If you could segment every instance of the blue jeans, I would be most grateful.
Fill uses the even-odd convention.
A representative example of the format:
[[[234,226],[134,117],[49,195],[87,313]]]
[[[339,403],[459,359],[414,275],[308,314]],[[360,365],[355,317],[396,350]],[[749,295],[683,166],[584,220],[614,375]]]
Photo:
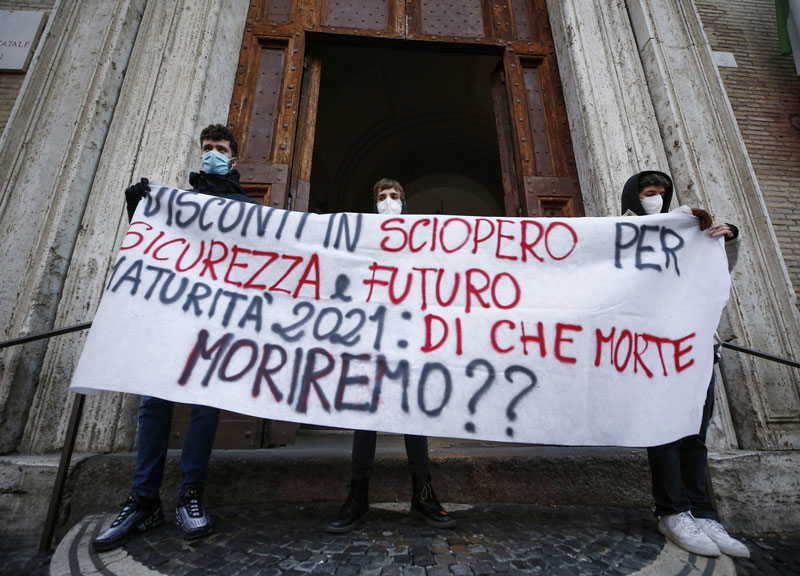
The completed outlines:
[[[162,482],[174,404],[170,401],[152,397],[143,397],[139,410],[138,429],[138,449],[135,473],[132,484],[132,493],[150,499],[157,499]],[[179,495],[192,488],[202,491],[205,485],[210,457],[219,418],[219,409],[200,405],[192,405],[191,418],[185,438],[181,456],[181,467],[182,479],[179,489]]]
[[[686,437],[671,443],[647,449],[651,473],[653,495],[656,507],[655,514],[659,517],[689,511],[697,518],[704,518],[718,520],[718,514],[710,500],[707,488],[707,452],[705,440],[714,405],[714,376],[713,372],[707,391],[699,434]]]

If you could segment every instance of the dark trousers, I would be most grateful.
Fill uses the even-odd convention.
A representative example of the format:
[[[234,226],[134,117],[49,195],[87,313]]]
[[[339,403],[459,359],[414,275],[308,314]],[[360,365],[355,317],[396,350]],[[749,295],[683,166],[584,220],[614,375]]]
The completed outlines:
[[[373,469],[376,447],[377,435],[376,431],[355,430],[353,437],[352,460],[352,479],[368,479]],[[428,482],[430,478],[430,467],[428,453],[427,436],[404,435],[405,444],[409,468],[412,476],[423,476]]]
[[[143,397],[139,411],[138,449],[136,465],[132,487],[132,493],[150,499],[158,498],[163,476],[174,404],[170,401],[152,397]],[[191,418],[186,434],[181,456],[181,467],[182,479],[179,489],[179,495],[192,488],[202,491],[206,480],[211,452],[218,424],[219,409],[205,406],[192,405]]]
[[[689,511],[696,517],[718,520],[718,515],[710,500],[707,487],[707,449],[705,443],[706,435],[714,405],[714,376],[713,372],[708,388],[699,434],[686,437],[668,444],[648,448],[648,457],[652,479],[652,490],[656,508],[655,512],[658,517]]]

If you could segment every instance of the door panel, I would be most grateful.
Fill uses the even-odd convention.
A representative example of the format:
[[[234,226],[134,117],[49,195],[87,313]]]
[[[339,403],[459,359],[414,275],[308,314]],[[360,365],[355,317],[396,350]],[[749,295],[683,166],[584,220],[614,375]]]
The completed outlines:
[[[322,68],[322,58],[313,54],[308,54],[305,60],[303,79],[301,89],[300,110],[295,147],[295,155],[292,166],[291,193],[293,201],[293,210],[300,211],[308,211],[310,192],[311,169]]]
[[[511,123],[517,157],[517,165],[521,173],[524,192],[521,202],[522,216],[583,216],[584,212],[577,177],[571,143],[560,89],[556,92],[548,66],[555,64],[552,57],[522,57],[507,51],[504,59],[505,75],[509,97],[509,107],[512,117]]]
[[[414,4],[415,12],[419,14],[419,22],[418,31],[425,35],[472,37],[491,37],[491,17],[484,13],[484,9],[489,9],[490,4],[479,0],[417,0]]]
[[[390,15],[389,2],[385,0],[328,0],[325,15],[325,24],[334,27],[373,30],[385,30],[389,27]]]
[[[501,64],[492,75],[492,92],[500,155],[505,214],[510,217],[522,215],[519,192],[520,188],[517,178],[518,170],[516,164],[517,155],[514,148],[515,141],[512,131],[508,105],[508,94],[506,90],[505,73]]]

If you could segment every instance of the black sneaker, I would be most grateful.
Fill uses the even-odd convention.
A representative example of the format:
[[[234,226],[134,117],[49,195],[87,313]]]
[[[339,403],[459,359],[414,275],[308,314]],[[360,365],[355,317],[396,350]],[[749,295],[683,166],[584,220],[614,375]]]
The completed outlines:
[[[151,500],[131,493],[124,504],[122,509],[108,530],[101,535],[92,542],[93,549],[98,552],[111,550],[121,546],[137,535],[163,523],[164,517],[160,499]]]
[[[212,524],[210,516],[206,513],[201,503],[201,492],[196,489],[189,489],[181,495],[178,501],[176,509],[176,523],[184,532],[185,539],[190,540],[202,537],[210,533],[212,529]]]

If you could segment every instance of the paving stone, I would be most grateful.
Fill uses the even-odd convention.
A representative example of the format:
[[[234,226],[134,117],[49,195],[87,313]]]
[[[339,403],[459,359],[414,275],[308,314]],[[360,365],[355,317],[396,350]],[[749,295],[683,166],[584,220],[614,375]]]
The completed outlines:
[[[360,568],[370,563],[370,559],[363,555],[350,555],[349,562],[356,565]]]
[[[477,562],[471,566],[473,572],[477,575],[485,575],[494,574],[495,572],[491,565],[485,562]]]
[[[396,555],[392,557],[392,562],[396,565],[404,565],[409,564],[411,559],[410,555],[406,554],[402,554],[400,555]]]
[[[243,566],[241,570],[236,573],[236,576],[261,576],[263,572],[263,568],[256,566]]]
[[[428,552],[429,553],[423,553],[413,556],[413,564],[419,566],[425,566],[423,567],[431,566],[435,564],[434,556]]]
[[[449,554],[437,554],[434,556],[434,560],[437,565],[449,565],[457,562],[454,557],[448,553]]]
[[[459,524],[452,532],[431,529],[404,514],[376,509],[357,531],[340,535],[327,534],[321,528],[339,506],[335,504],[276,505],[229,507],[212,511],[217,525],[210,537],[186,543],[179,528],[165,525],[129,542],[125,551],[136,561],[167,576],[185,576],[203,573],[230,576],[305,576],[309,574],[387,576],[452,576],[508,574],[587,575],[621,576],[635,573],[655,560],[665,544],[649,511],[566,506],[552,507],[491,504],[453,513]],[[743,538],[754,558],[734,561],[737,576],[800,574],[800,542],[793,540]],[[48,573],[47,558],[37,564],[30,545],[27,558],[23,552],[0,549],[0,574],[11,576],[43,576]]]

